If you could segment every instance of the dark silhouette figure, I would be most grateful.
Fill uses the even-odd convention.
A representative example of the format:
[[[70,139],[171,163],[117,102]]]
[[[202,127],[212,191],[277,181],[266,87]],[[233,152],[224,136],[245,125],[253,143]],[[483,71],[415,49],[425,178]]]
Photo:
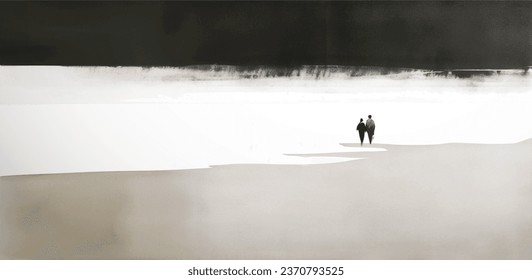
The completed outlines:
[[[366,127],[368,134],[368,136],[370,144],[371,144],[374,136],[375,128],[375,123],[372,119],[372,116],[370,115],[369,114],[368,119],[366,122]]]
[[[359,123],[357,127],[358,132],[359,130],[359,135],[361,143],[361,147],[363,145],[366,129],[366,125],[364,123],[362,118],[361,118]]]

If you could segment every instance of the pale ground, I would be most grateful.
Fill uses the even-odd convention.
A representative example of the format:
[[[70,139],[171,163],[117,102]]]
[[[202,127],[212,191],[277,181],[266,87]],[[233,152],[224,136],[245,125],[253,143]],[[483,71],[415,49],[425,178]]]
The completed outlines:
[[[532,75],[516,73],[468,79],[425,76],[421,73],[314,80],[303,79],[211,80],[178,79],[199,74],[172,69],[41,67],[0,66],[0,258],[72,259],[130,258],[235,259],[532,259],[532,142],[532,126],[528,123],[532,116]],[[356,123],[372,113],[377,124],[375,149],[359,148],[358,144],[338,145],[357,140]]]
[[[419,146],[377,145],[388,151],[369,153],[347,152],[333,155],[339,157],[367,157],[367,159],[338,163],[302,166],[288,165],[229,165],[205,169],[150,172],[118,172],[0,177],[0,257],[12,259],[367,259],[532,259],[532,141],[498,145],[458,144]]]

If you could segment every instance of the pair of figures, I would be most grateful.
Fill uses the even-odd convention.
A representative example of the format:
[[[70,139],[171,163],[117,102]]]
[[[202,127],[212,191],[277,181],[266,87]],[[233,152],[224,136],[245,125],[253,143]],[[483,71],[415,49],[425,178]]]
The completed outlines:
[[[363,143],[366,130],[367,131],[370,144],[371,144],[373,139],[375,128],[375,123],[372,119],[372,115],[369,115],[365,125],[362,118],[361,118],[359,123],[356,129],[360,132],[359,133],[361,144],[362,147]]]

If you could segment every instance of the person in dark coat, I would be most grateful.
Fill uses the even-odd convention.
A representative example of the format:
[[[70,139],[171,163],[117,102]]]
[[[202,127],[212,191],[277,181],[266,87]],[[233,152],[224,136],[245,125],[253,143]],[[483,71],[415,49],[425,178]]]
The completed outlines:
[[[370,144],[371,144],[374,136],[375,128],[375,123],[372,119],[372,116],[370,115],[369,114],[368,119],[366,122],[366,127],[368,134],[368,136]]]
[[[361,143],[361,147],[363,145],[364,137],[365,137],[366,127],[364,123],[362,118],[361,118],[359,123],[357,127],[358,132],[359,130],[359,135]]]

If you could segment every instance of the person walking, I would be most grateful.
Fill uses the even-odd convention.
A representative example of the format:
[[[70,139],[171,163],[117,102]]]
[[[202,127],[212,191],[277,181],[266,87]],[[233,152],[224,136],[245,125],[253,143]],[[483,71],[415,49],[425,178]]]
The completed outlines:
[[[366,122],[366,129],[368,133],[368,136],[370,144],[372,144],[372,141],[374,136],[375,128],[375,124],[374,119],[373,121],[371,114],[370,116],[369,114],[368,119]]]
[[[361,145],[362,146],[363,144],[366,131],[366,125],[364,123],[362,118],[361,118],[359,123],[357,127],[359,134]]]

